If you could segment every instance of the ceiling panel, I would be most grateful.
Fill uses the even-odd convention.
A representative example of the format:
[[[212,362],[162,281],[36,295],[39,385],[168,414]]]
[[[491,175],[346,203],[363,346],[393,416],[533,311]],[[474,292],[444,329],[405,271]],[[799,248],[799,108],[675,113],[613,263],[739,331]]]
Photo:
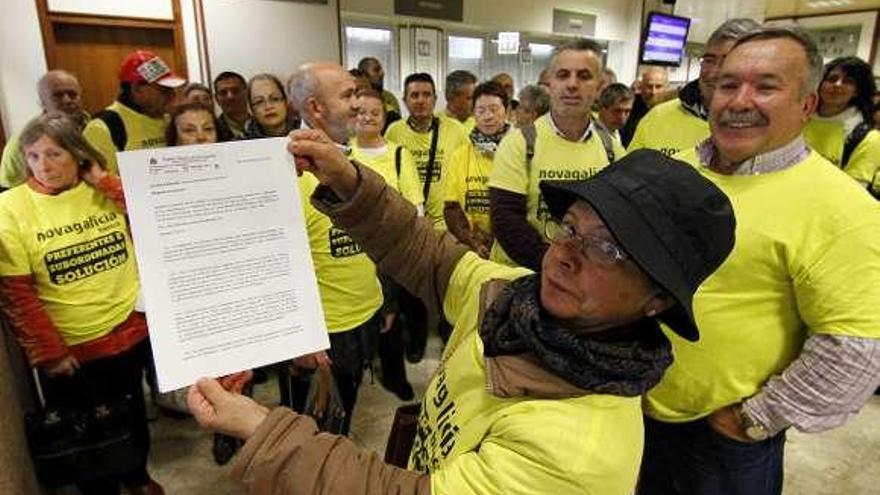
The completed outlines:
[[[771,2],[767,2],[767,5],[765,17],[787,17],[837,13],[861,10],[880,9],[880,0],[774,0]]]
[[[689,37],[689,41],[704,43],[715,28],[728,19],[745,17],[754,19],[760,22],[765,18],[765,11],[771,2],[767,0],[733,0],[713,1],[709,2],[704,0],[678,0],[675,6],[675,14],[691,18],[692,22]]]

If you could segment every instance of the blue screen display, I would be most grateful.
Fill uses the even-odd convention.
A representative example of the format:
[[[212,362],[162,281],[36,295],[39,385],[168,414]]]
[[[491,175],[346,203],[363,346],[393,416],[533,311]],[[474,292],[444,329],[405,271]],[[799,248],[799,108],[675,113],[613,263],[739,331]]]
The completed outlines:
[[[641,63],[647,64],[680,65],[684,52],[690,23],[690,19],[686,18],[656,13],[651,13],[648,18],[647,30],[642,51]]]

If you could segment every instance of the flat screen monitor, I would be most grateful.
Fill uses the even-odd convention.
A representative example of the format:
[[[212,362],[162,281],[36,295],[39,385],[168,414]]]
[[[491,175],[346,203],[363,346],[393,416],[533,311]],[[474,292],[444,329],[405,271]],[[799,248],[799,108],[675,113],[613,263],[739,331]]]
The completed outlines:
[[[688,18],[655,12],[651,12],[648,16],[644,40],[642,44],[640,63],[650,65],[679,66],[683,60],[691,20]]]

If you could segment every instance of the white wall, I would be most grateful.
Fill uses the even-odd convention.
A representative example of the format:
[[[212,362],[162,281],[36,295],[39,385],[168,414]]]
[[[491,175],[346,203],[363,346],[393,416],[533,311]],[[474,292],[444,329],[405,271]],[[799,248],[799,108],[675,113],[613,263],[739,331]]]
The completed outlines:
[[[248,76],[263,71],[275,72],[284,77],[304,62],[312,60],[338,60],[340,52],[338,37],[339,29],[336,11],[336,0],[330,0],[329,5],[313,5],[283,1],[259,0],[203,0],[211,71],[215,75],[224,70],[236,70]],[[3,0],[3,14],[0,18],[0,107],[7,136],[23,127],[40,109],[35,87],[37,81],[47,70],[35,0]],[[173,19],[172,0],[49,0],[50,11],[162,19]],[[201,72],[203,58],[199,53],[193,0],[180,0],[188,72],[191,80],[205,82]]]
[[[3,14],[0,18],[0,107],[7,136],[24,126],[26,122],[41,111],[35,89],[36,82],[46,71],[45,59],[36,7],[34,0],[3,0]]]
[[[870,62],[870,57],[872,46],[876,41],[876,36],[875,29],[878,11],[866,12],[801,18],[795,19],[784,19],[772,21],[771,24],[784,24],[794,21],[797,25],[807,28],[827,28],[849,26],[860,26],[861,30],[857,52],[857,56],[865,60]]]
[[[205,0],[204,5],[208,50],[212,74],[216,75],[225,70],[234,70],[248,77],[260,72],[272,72],[284,78],[300,65],[308,61],[323,60],[338,61],[340,56],[338,20],[336,10],[336,0],[330,0],[327,5],[313,5],[293,2],[258,0]]]

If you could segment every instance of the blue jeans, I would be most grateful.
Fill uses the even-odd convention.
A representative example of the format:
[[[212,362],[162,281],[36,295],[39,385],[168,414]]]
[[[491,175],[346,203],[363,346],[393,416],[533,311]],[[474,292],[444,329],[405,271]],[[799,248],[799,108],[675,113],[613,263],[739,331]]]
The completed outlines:
[[[783,479],[783,460],[785,437],[784,431],[765,441],[756,443],[743,443],[726,437],[712,430],[705,420],[677,424],[661,422],[645,417],[645,447],[637,495],[778,495],[782,493]]]

